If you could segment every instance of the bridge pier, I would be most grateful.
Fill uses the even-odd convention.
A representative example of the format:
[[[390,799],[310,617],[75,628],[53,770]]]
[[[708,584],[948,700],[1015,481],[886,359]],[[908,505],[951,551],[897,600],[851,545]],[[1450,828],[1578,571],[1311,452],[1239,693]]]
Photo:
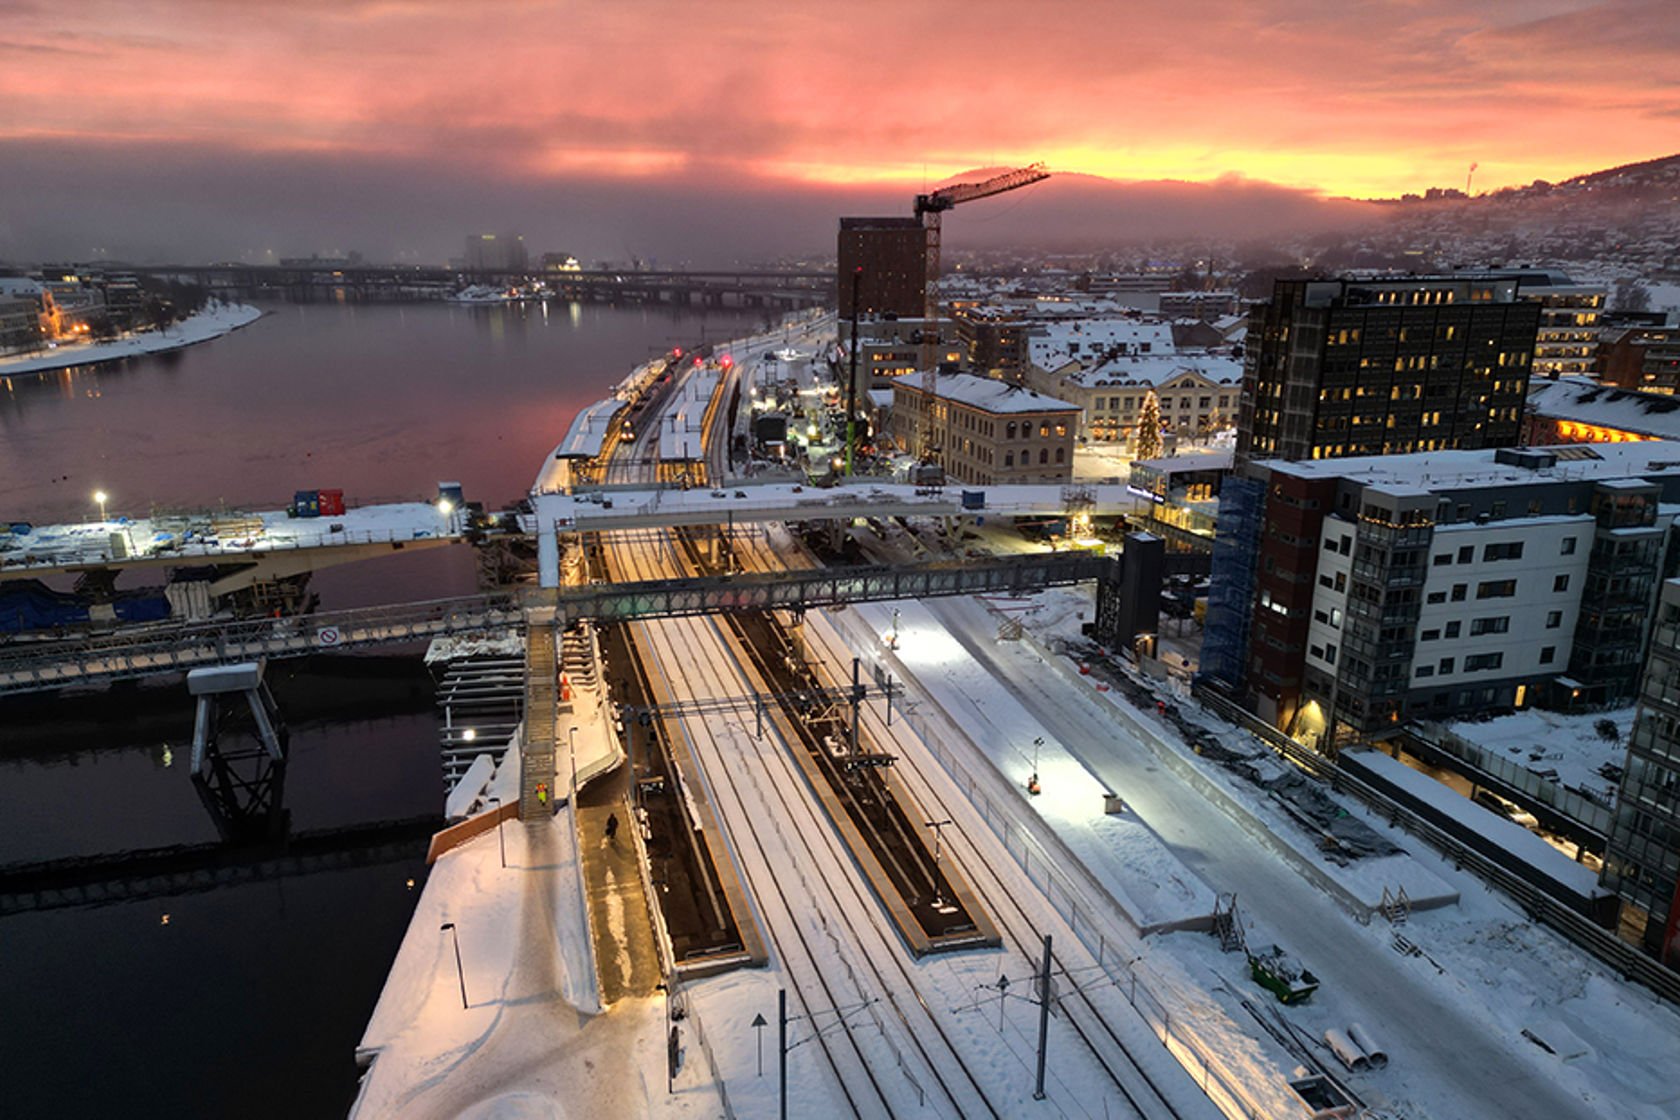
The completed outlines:
[[[287,735],[276,704],[263,679],[264,665],[261,661],[189,671],[187,684],[197,703],[191,759],[191,776],[200,798],[212,816],[224,841],[235,843],[277,839],[285,834],[290,819],[283,806]],[[255,737],[255,745],[236,746],[241,736]]]

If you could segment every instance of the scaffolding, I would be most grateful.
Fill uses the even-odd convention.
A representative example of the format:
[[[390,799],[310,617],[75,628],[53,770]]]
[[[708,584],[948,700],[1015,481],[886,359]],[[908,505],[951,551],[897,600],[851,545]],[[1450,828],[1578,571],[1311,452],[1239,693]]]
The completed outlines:
[[[1263,482],[1234,475],[1225,480],[1220,495],[1204,641],[1200,662],[1202,675],[1217,679],[1234,691],[1243,687],[1255,583],[1255,572],[1265,499],[1265,487]]]

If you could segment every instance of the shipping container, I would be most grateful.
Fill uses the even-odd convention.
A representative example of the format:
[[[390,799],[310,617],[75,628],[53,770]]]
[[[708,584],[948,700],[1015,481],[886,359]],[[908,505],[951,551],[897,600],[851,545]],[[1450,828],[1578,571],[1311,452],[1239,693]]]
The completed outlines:
[[[319,490],[300,490],[295,492],[294,500],[289,512],[295,517],[320,517],[319,498]]]
[[[342,489],[323,489],[318,492],[318,511],[321,516],[340,516],[345,514],[346,510]]]

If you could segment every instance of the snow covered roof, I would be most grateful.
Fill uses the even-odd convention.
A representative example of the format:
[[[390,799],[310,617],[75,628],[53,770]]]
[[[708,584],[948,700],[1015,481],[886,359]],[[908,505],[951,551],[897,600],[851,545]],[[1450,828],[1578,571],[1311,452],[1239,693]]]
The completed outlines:
[[[14,277],[0,277],[0,296],[16,298],[41,296],[43,290],[41,284],[33,279]]]
[[[1325,460],[1265,463],[1271,471],[1311,479],[1343,478],[1388,490],[1402,486],[1434,492],[1511,484],[1581,480],[1603,482],[1662,474],[1680,475],[1680,443],[1657,441],[1558,445],[1554,447],[1525,449],[1557,453],[1555,465],[1536,469],[1496,461],[1497,449],[1438,451],[1412,454],[1367,456]]]
[[[920,390],[988,412],[1003,414],[1055,411],[1077,411],[1077,405],[1007,382],[960,373],[936,374],[923,372],[906,375],[894,381],[894,389]]]
[[[1529,407],[1536,415],[1547,419],[1569,421],[1667,439],[1680,439],[1680,398],[1670,395],[1645,393],[1601,385],[1593,379],[1583,376],[1531,382],[1528,400]]]
[[[1130,318],[1086,318],[1048,323],[1027,340],[1029,359],[1038,368],[1052,371],[1063,368],[1071,362],[1099,361],[1106,355],[1122,353],[1143,354],[1175,354],[1171,323],[1142,321]]]
[[[1186,373],[1194,373],[1218,385],[1239,385],[1242,377],[1242,361],[1229,356],[1209,354],[1190,357],[1170,353],[1119,356],[1081,369],[1066,376],[1063,380],[1087,387],[1112,386],[1162,386]]]
[[[616,398],[608,398],[587,407],[577,414],[566,434],[554,451],[554,458],[593,458],[600,455],[605,439],[611,428],[611,420],[624,405],[623,401]]]

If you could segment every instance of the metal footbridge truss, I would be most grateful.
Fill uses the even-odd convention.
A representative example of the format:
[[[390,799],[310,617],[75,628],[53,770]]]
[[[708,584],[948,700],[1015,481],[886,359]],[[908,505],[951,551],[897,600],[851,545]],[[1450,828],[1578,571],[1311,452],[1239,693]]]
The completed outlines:
[[[0,696],[121,680],[265,658],[280,658],[524,626],[528,618],[569,622],[583,618],[603,622],[697,615],[739,610],[799,609],[855,602],[976,594],[1028,594],[1051,587],[1117,578],[1120,560],[1081,552],[898,566],[873,566],[608,584],[468,597],[275,619],[238,620],[121,630],[68,641],[0,646]]]

